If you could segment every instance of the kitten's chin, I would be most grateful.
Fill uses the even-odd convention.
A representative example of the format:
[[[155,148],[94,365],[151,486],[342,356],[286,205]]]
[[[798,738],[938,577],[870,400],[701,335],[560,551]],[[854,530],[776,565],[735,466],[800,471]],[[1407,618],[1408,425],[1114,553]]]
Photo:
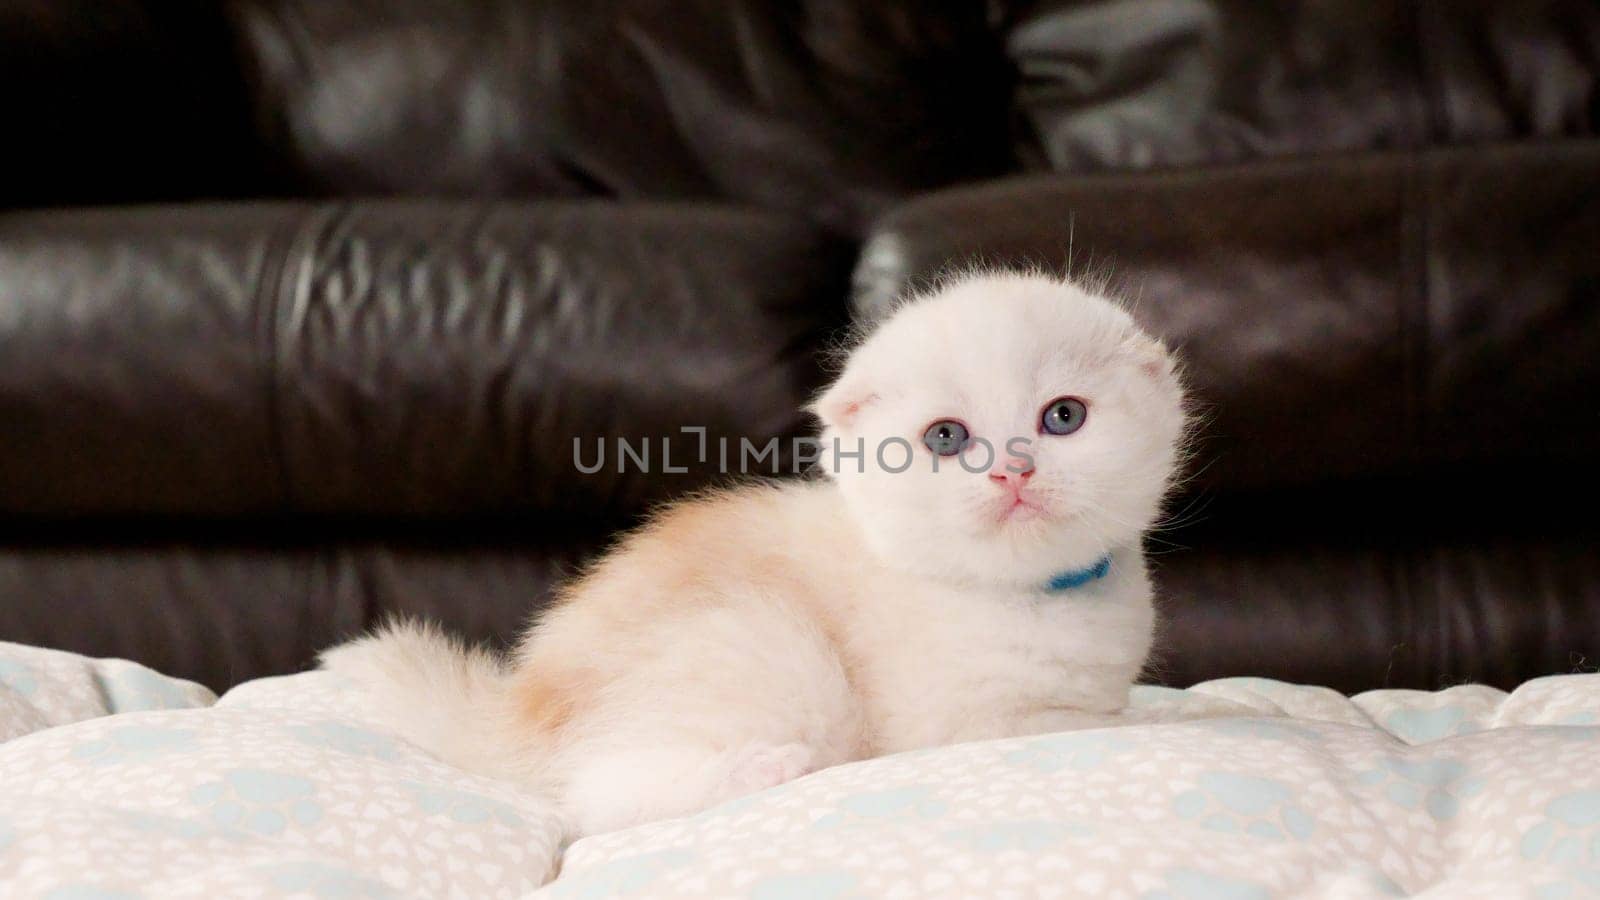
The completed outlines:
[[[1036,527],[1052,520],[1056,517],[1051,510],[1036,501],[1026,499],[1020,496],[1006,497],[994,505],[990,515],[995,530],[1000,533],[1019,528]]]
[[[1063,509],[1037,498],[1021,505],[1007,502],[943,511],[936,507],[911,508],[910,504],[889,502],[846,489],[847,508],[867,549],[887,568],[917,576],[1023,587],[1043,584],[1062,571],[1091,566],[1113,548],[1138,544],[1138,533],[1128,536],[1109,533],[1075,509]]]
[[[917,528],[873,530],[868,539],[868,545],[887,567],[921,576],[935,575],[960,581],[1009,586],[1021,589],[1042,585],[1062,571],[1091,566],[1110,550],[1125,543],[1095,533],[1085,528],[1062,527],[1059,519],[1035,518],[1025,519],[1020,512],[1001,525],[990,524],[985,534],[949,533],[934,535]]]
[[[1114,545],[1101,535],[1089,533],[1086,529],[1065,527],[1056,518],[1038,518],[1019,520],[1014,518],[1001,526],[992,536],[976,541],[965,557],[973,575],[995,581],[1030,584],[1042,584],[1061,571],[1091,566]]]

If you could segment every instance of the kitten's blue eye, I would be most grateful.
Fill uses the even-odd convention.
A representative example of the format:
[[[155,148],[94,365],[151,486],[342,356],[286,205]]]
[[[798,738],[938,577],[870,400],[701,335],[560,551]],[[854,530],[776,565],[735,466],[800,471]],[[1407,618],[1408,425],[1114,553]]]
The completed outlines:
[[[1044,409],[1040,426],[1043,433],[1055,435],[1068,435],[1080,429],[1086,421],[1087,407],[1080,399],[1069,397],[1063,397],[1052,401]]]
[[[935,421],[926,430],[923,437],[924,444],[934,453],[941,456],[953,456],[959,454],[965,447],[969,439],[969,432],[966,426],[959,421],[951,419]]]

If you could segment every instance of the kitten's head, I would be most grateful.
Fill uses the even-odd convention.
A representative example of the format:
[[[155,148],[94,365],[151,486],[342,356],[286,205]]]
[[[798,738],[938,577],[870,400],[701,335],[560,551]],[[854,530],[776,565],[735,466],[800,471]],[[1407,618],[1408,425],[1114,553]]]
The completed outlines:
[[[835,480],[873,549],[888,563],[928,574],[1026,584],[1042,583],[1063,570],[1089,565],[1111,549],[1135,545],[1154,522],[1175,469],[1185,426],[1182,388],[1171,357],[1159,342],[1142,331],[1121,307],[1070,283],[1038,275],[978,274],[961,278],[901,306],[852,352],[840,377],[812,406],[823,423],[823,467]],[[864,445],[864,460],[832,453],[836,440],[844,454]]]

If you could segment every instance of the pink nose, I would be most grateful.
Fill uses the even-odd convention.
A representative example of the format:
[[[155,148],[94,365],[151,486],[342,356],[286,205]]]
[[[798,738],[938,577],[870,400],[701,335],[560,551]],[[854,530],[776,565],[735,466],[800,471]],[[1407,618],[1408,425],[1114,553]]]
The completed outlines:
[[[1018,487],[1033,475],[1035,470],[1030,467],[1019,472],[1009,469],[1004,466],[1000,466],[989,472],[989,478],[998,483],[1009,483],[1014,487]]]

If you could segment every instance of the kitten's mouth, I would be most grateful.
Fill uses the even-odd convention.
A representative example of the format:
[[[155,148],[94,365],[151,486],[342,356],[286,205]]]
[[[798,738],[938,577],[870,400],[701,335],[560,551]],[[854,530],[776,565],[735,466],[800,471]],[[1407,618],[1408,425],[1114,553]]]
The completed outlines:
[[[1036,502],[1017,493],[1010,496],[1002,506],[997,518],[997,524],[1004,525],[1011,522],[1024,522],[1046,517],[1048,511]]]

